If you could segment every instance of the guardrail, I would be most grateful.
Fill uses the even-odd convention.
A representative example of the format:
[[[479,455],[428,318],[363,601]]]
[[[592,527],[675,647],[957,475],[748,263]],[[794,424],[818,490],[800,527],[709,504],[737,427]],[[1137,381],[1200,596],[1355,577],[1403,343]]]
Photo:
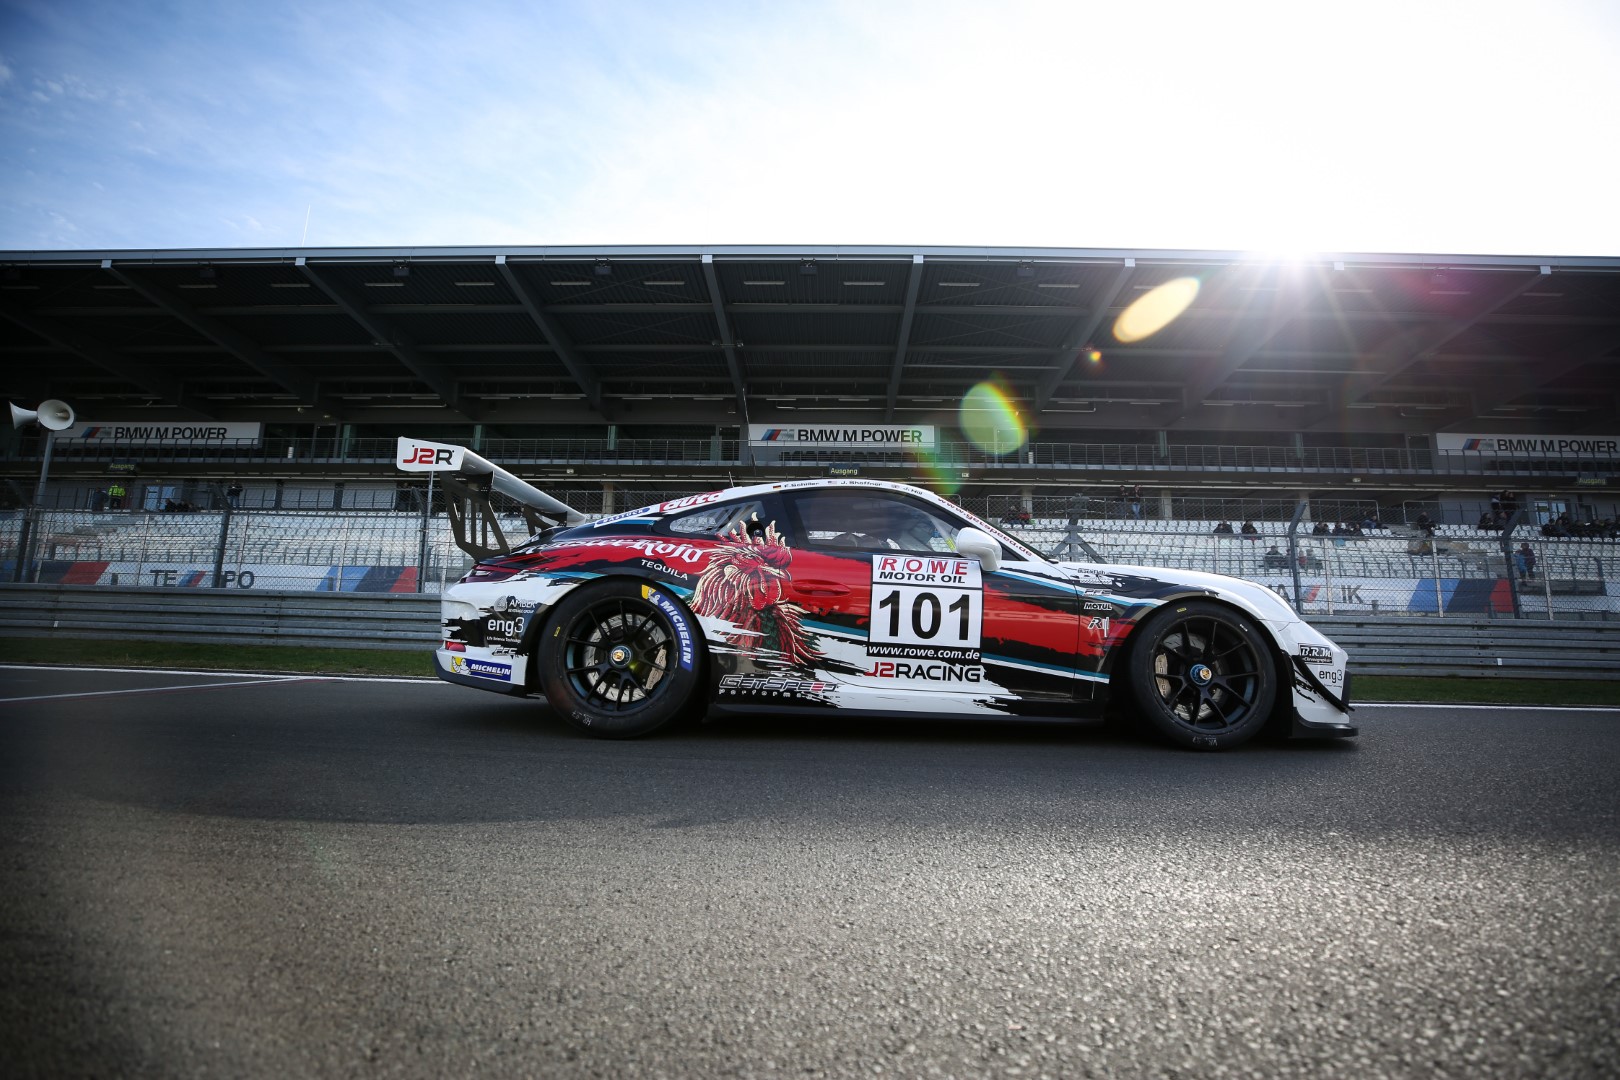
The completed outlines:
[[[111,588],[92,586],[0,585],[0,636],[15,636],[201,643],[315,646],[379,649],[431,649],[439,632],[438,597],[412,594],[353,594],[274,590],[231,591],[176,588]]]
[[[245,591],[77,586],[0,585],[0,636],[316,646],[410,650],[431,648],[438,635],[438,602],[435,596],[340,594],[263,590]],[[1592,623],[1444,619],[1380,619],[1338,616],[1311,619],[1313,624],[1350,651],[1352,673],[1375,675],[1499,676],[1517,678],[1620,679],[1620,626]]]
[[[1378,619],[1334,616],[1311,618],[1310,623],[1350,653],[1352,673],[1374,675],[1467,676],[1495,675],[1506,678],[1593,679],[1620,680],[1620,626],[1587,622],[1527,622],[1510,620],[1412,619]]]

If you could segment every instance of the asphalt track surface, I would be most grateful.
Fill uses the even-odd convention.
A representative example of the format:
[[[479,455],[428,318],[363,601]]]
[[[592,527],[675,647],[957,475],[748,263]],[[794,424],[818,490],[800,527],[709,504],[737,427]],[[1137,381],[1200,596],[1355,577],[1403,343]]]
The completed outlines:
[[[0,668],[0,1033],[8,1076],[1313,1076],[1616,1076],[1620,1062],[1620,711],[1368,707],[1353,743],[1264,745],[1212,756],[1130,742],[1096,727],[748,719],[622,744],[580,738],[539,705],[433,683]]]

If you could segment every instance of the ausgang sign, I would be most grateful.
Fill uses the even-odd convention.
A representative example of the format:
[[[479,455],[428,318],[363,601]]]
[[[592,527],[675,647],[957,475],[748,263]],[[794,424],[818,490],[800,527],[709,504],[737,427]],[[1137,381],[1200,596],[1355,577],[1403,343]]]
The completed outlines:
[[[69,428],[56,433],[54,437],[57,443],[72,443],[90,446],[205,445],[257,446],[261,444],[263,424],[255,422],[160,422],[152,423],[79,421]]]
[[[749,445],[759,447],[798,448],[843,448],[933,449],[936,444],[935,427],[931,425],[809,425],[779,426],[751,424],[749,428]]]
[[[1481,435],[1437,433],[1436,449],[1442,452],[1489,455],[1499,457],[1537,458],[1556,457],[1587,459],[1620,460],[1620,436],[1606,435],[1555,436],[1551,435]]]

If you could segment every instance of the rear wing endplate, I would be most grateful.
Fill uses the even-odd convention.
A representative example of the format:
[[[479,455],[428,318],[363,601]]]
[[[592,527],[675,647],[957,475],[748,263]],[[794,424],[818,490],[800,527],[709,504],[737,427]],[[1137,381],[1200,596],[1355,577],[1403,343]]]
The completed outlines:
[[[495,491],[517,502],[531,535],[554,524],[580,524],[586,520],[585,515],[466,448],[400,436],[395,465],[404,472],[438,474],[449,495],[446,505],[457,546],[477,559],[506,554],[512,549],[490,501],[490,494]]]

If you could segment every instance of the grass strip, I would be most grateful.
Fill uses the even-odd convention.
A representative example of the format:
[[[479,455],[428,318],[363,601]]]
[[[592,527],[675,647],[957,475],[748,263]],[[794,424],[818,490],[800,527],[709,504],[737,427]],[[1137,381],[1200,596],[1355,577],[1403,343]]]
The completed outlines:
[[[60,638],[0,638],[0,662],[122,667],[164,667],[282,673],[343,674],[432,677],[428,648],[401,651],[290,646],[224,645],[140,641],[96,641]],[[1503,679],[1485,675],[1470,677],[1355,676],[1352,688],[1354,702],[1478,703],[1516,705],[1620,706],[1620,680]]]

